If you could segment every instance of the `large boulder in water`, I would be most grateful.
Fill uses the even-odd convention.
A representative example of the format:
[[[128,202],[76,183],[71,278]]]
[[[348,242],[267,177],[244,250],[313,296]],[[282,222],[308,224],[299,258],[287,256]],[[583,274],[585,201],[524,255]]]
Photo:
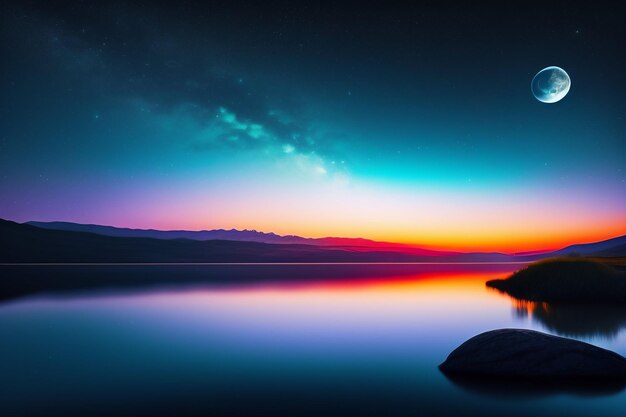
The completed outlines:
[[[614,352],[591,345],[583,342],[524,329],[501,329],[486,332],[473,337],[455,349],[439,367],[444,374],[515,378],[599,378],[626,379],[626,359]]]

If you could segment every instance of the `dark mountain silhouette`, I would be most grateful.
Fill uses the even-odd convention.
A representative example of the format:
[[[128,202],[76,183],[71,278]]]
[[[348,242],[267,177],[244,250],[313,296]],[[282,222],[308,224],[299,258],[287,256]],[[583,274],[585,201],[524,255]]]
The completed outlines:
[[[473,262],[509,261],[519,259],[508,255],[493,253],[456,253],[448,256],[445,252],[434,252],[436,255],[420,255],[398,251],[378,249],[358,250],[348,246],[329,246],[294,244],[274,244],[244,241],[222,240],[161,239],[142,237],[115,237],[86,232],[44,229],[27,224],[20,224],[0,219],[0,262],[49,262],[53,263],[72,262],[207,262],[211,263],[224,262],[422,262],[426,261]]]
[[[626,235],[598,242],[572,245],[556,251],[530,251],[509,255],[495,252],[487,253],[465,253],[449,251],[439,251],[426,249],[410,245],[388,242],[383,242],[360,238],[327,237],[321,238],[307,238],[294,235],[280,235],[252,230],[221,229],[196,231],[178,230],[131,229],[89,224],[82,224],[67,222],[42,222],[32,221],[24,224],[52,230],[86,232],[113,237],[152,238],[165,240],[184,239],[201,241],[216,240],[278,244],[288,244],[322,246],[339,250],[355,252],[388,252],[408,254],[422,257],[469,258],[474,261],[499,261],[515,259],[534,260],[555,256],[574,255],[589,255],[615,257],[621,257],[626,256]]]
[[[41,228],[56,230],[87,232],[108,236],[117,237],[131,237],[165,239],[215,240],[225,240],[246,241],[266,243],[301,244],[320,244],[317,239],[310,239],[297,236],[282,236],[272,233],[261,232],[254,230],[239,230],[233,229],[227,230],[223,229],[194,231],[178,230],[135,229],[89,224],[82,224],[67,222],[42,222],[32,221],[25,224],[27,224]]]
[[[572,245],[551,253],[550,256],[577,255],[587,255],[610,256],[626,256],[626,235],[598,242]]]
[[[225,240],[280,244],[300,244],[320,246],[333,246],[340,247],[345,250],[360,251],[382,250],[424,256],[439,256],[460,255],[459,252],[429,250],[409,245],[403,244],[376,241],[360,238],[327,237],[321,238],[308,238],[292,235],[281,236],[274,233],[268,233],[251,230],[222,229],[197,231],[175,230],[134,229],[88,224],[80,224],[68,222],[40,222],[33,221],[25,223],[30,225],[45,229],[84,232],[95,233],[100,235],[116,237],[125,237],[167,239],[214,240]]]
[[[609,257],[626,257],[626,244],[622,244],[622,245],[615,246],[608,249],[603,250],[597,253],[598,256]]]

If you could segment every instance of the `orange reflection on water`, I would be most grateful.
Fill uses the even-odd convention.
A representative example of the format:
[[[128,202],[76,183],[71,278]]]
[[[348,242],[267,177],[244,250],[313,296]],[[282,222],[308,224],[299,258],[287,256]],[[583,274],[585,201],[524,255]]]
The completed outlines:
[[[542,316],[549,315],[551,309],[550,305],[546,302],[539,302],[523,300],[519,299],[511,298],[512,305],[515,310],[516,314],[520,317],[531,317],[537,314],[541,314]]]
[[[146,303],[168,312],[168,318],[183,313],[188,321],[190,315],[195,315],[201,320],[216,320],[228,324],[227,328],[249,327],[253,322],[258,329],[274,332],[286,330],[296,333],[312,328],[343,327],[346,332],[363,331],[373,325],[396,330],[403,323],[412,326],[419,322],[429,326],[444,323],[454,326],[470,325],[475,318],[495,316],[495,312],[502,308],[502,300],[498,297],[492,297],[484,285],[487,280],[506,277],[521,265],[339,265],[257,267],[248,271],[264,279],[247,283],[233,278],[233,285],[205,286],[178,292],[155,293],[140,299],[133,298],[133,304]]]
[[[187,288],[183,291],[169,291],[134,297],[129,302],[130,308],[140,308],[159,318],[152,321],[159,327],[164,320],[201,327],[210,324],[219,328],[221,332],[243,340],[244,345],[257,337],[266,341],[275,349],[274,340],[282,338],[286,346],[290,343],[303,343],[309,346],[349,346],[357,339],[376,344],[388,338],[405,339],[407,334],[436,336],[452,328],[464,329],[461,334],[476,332],[475,327],[492,328],[492,324],[476,325],[476,323],[490,322],[506,304],[498,297],[492,297],[485,287],[485,280],[507,277],[518,265],[497,266],[487,265],[440,265],[382,266],[353,265],[349,266],[257,267],[248,271],[265,279],[260,282],[238,282],[233,275],[232,285]]]
[[[482,291],[483,285],[476,286],[477,282],[483,282],[491,279],[500,278],[508,274],[500,271],[455,272],[445,271],[430,272],[410,275],[378,276],[345,280],[330,281],[326,280],[302,282],[286,284],[282,283],[277,286],[260,286],[264,290],[297,289],[318,292],[348,292],[363,291],[408,292],[416,289],[445,290],[465,290],[478,288]]]
[[[229,287],[206,289],[199,289],[181,294],[187,306],[195,305],[200,307],[227,303],[231,306],[238,306],[239,311],[254,309],[256,313],[273,311],[280,317],[286,311],[295,316],[300,312],[324,311],[334,318],[330,312],[355,315],[360,311],[377,310],[379,315],[384,312],[405,310],[408,314],[417,308],[425,311],[429,306],[439,308],[444,305],[448,311],[465,310],[465,315],[469,306],[474,309],[479,305],[483,308],[487,308],[485,280],[506,277],[510,272],[496,271],[466,271],[456,268],[452,270],[433,271],[392,275],[373,275],[366,277],[353,277],[349,279],[330,279],[326,277],[295,282],[273,282],[259,283],[246,287]],[[168,303],[169,294],[162,294],[162,301]]]

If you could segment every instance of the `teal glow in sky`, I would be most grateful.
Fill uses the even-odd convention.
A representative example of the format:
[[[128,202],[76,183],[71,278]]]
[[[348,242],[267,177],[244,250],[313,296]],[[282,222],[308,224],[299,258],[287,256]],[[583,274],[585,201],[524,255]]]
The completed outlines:
[[[468,11],[446,6],[380,10],[335,6],[322,9],[281,5],[271,7],[226,5],[142,6],[120,3],[108,4],[29,5],[13,1],[2,16],[3,63],[0,150],[0,217],[18,221],[55,220],[168,229],[246,228],[309,236],[341,235],[417,243],[437,247],[526,250],[606,238],[626,233],[626,115],[623,50],[624,16],[613,10],[566,9],[557,16],[540,17],[532,10],[478,7]],[[563,100],[550,106],[537,102],[528,89],[535,72],[551,64],[564,68],[572,79],[572,89]]]

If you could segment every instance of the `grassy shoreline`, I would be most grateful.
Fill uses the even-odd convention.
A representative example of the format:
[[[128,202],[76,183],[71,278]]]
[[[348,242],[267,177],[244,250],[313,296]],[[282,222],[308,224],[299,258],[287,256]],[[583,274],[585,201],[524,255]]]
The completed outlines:
[[[508,278],[487,281],[486,285],[519,299],[531,301],[546,302],[579,303],[626,303],[626,260],[622,258],[561,257],[548,259],[534,263],[515,273]]]

